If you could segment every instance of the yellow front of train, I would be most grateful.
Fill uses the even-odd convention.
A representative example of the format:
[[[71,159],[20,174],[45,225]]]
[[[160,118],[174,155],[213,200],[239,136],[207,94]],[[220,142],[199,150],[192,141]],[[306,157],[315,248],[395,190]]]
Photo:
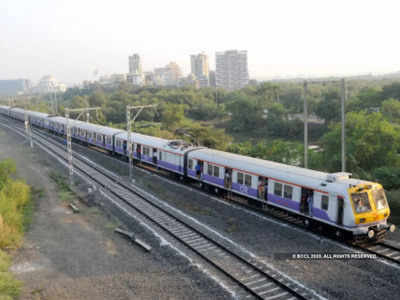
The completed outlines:
[[[370,183],[366,184],[360,184],[348,189],[351,204],[353,209],[355,224],[360,227],[368,227],[367,234],[369,239],[381,239],[387,231],[393,232],[395,229],[395,225],[387,223],[387,220],[390,215],[390,210],[383,187],[377,183]]]

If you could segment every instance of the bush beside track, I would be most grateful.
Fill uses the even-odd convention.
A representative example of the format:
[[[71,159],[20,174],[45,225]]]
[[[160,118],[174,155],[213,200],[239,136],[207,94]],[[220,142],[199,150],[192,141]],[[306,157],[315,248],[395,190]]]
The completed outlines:
[[[0,161],[0,299],[3,300],[15,299],[20,293],[21,283],[13,277],[9,270],[11,263],[11,259],[9,252],[16,249],[22,245],[23,233],[28,227],[32,218],[33,206],[31,199],[31,188],[23,181],[12,179],[11,175],[15,175],[16,169],[15,163],[11,160]]]

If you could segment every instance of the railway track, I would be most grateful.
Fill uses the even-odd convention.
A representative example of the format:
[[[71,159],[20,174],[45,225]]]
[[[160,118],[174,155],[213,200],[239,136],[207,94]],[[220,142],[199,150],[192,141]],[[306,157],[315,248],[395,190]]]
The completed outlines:
[[[390,242],[382,242],[372,245],[368,245],[360,246],[360,248],[370,253],[375,254],[380,257],[389,260],[398,264],[400,264],[400,247],[389,243]]]
[[[303,299],[316,299],[317,297],[308,290],[252,257],[244,254],[236,247],[227,244],[226,240],[219,239],[206,232],[206,228],[200,229],[195,225],[180,217],[162,205],[159,200],[152,195],[138,188],[127,183],[120,177],[74,152],[74,166],[75,172],[88,179],[114,198],[128,206],[143,217],[184,245],[226,276],[245,292],[243,298],[256,299],[280,299],[284,300]],[[32,135],[36,143],[44,149],[50,151],[60,159],[66,162],[66,152],[64,147],[50,138],[35,130]],[[6,125],[9,129],[18,130],[20,134],[24,136],[24,131]]]

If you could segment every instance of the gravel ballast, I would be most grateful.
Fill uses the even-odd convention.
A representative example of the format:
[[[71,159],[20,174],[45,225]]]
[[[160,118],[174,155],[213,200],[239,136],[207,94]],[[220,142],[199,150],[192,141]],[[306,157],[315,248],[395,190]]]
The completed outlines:
[[[215,282],[171,248],[161,245],[159,240],[134,222],[117,219],[112,215],[107,213],[107,209],[85,205],[77,199],[81,197],[88,200],[98,195],[87,195],[87,186],[83,183],[77,184],[75,194],[66,195],[50,177],[54,174],[66,174],[66,169],[38,148],[31,150],[25,140],[17,134],[12,133],[0,126],[0,159],[13,158],[17,164],[17,177],[22,178],[35,189],[37,195],[36,208],[32,224],[26,235],[23,247],[15,253],[12,270],[23,283],[22,299],[175,299],[232,299],[231,295]],[[131,231],[139,238],[151,245],[153,251],[147,252],[114,232],[114,228],[121,225]],[[68,207],[67,196],[77,202],[81,212],[75,215]],[[94,203],[99,203],[100,199],[94,199]]]

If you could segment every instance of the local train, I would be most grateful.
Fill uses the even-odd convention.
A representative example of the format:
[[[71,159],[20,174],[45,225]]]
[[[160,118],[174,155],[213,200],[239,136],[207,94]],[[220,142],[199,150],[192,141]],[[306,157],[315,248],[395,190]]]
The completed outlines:
[[[304,221],[305,225],[328,229],[338,235],[349,237],[354,241],[376,241],[382,239],[387,231],[395,231],[395,226],[387,222],[390,212],[383,187],[379,183],[350,178],[350,173],[327,173],[239,155],[202,147],[197,147],[180,140],[168,140],[136,133],[132,133],[130,141],[126,131],[69,119],[72,139],[108,152],[112,155],[118,155],[128,158],[128,143],[132,144],[132,160],[176,174],[181,179],[198,182],[200,186],[210,188],[216,193],[228,195],[249,205],[264,209],[270,207],[274,207]],[[67,118],[5,106],[0,106],[0,114],[21,121],[25,121],[25,112],[31,125],[65,137]]]

